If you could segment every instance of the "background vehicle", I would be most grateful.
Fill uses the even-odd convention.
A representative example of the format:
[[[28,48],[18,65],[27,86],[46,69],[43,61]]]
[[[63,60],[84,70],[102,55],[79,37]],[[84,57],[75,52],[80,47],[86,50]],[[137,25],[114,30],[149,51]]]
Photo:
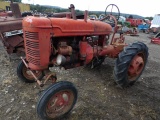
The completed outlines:
[[[99,18],[95,15],[89,15],[89,19],[96,20]]]
[[[139,31],[142,30],[140,31],[146,32],[147,32],[147,31],[150,27],[150,25],[148,24],[139,24],[141,25],[137,25],[139,26],[137,27]]]
[[[4,16],[2,17],[8,16],[12,17],[13,16],[12,11],[5,11],[4,9],[0,9],[0,17]]]
[[[21,52],[23,51],[24,53],[24,43],[23,38],[22,34],[23,36],[22,25],[22,19],[23,19],[21,15],[19,7],[17,3],[13,3],[11,0],[10,6],[12,10],[12,12],[10,12],[10,14],[7,12],[2,12],[6,14],[4,14],[0,16],[0,34],[1,34],[0,38],[2,41],[4,45],[4,46],[9,54],[12,53],[17,52]]]
[[[151,38],[151,43],[158,44],[160,44],[160,32],[158,33],[152,37]]]
[[[130,23],[132,27],[136,27],[141,24],[143,24],[143,19],[136,19],[130,18],[126,18],[126,21],[130,22]]]

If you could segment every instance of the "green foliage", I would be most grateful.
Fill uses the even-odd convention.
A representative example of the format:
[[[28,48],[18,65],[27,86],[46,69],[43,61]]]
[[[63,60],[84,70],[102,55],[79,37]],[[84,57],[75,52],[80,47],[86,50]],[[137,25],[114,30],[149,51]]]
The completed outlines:
[[[84,13],[84,12],[79,10],[76,10],[76,14],[79,15],[85,14]]]
[[[13,2],[17,2],[21,3],[23,1],[21,0],[13,0]],[[0,0],[1,1],[12,1],[10,0]]]
[[[13,2],[17,2],[21,3],[21,0],[13,0]]]
[[[55,7],[42,6],[38,4],[36,5],[30,5],[30,7],[31,11],[35,11],[43,13],[54,12],[56,13],[61,12],[65,12],[68,10],[66,9],[62,9],[58,7],[57,8]]]
[[[133,16],[131,15],[130,14],[128,18],[133,19]]]
[[[119,24],[123,26],[127,26],[125,27],[131,28],[131,26],[130,22],[125,21],[125,22],[118,21],[118,25]]]
[[[145,19],[153,20],[153,17],[145,17]]]
[[[33,12],[34,11],[37,10],[35,11],[43,13],[47,13],[50,12],[48,13],[55,12],[53,13],[66,12],[70,10],[62,8],[55,6],[43,6],[36,4],[38,5],[32,5],[31,3],[30,8]],[[123,16],[127,18],[130,17],[132,17],[136,19],[139,18],[144,19],[144,17],[137,15],[133,15],[129,14],[121,13],[121,16]],[[90,16],[91,15],[93,14],[99,17],[99,15],[104,14],[104,11],[90,11],[88,12]],[[85,14],[84,13],[84,11],[78,10],[76,10],[76,14],[79,15]],[[149,17],[150,19],[152,18],[150,17]]]

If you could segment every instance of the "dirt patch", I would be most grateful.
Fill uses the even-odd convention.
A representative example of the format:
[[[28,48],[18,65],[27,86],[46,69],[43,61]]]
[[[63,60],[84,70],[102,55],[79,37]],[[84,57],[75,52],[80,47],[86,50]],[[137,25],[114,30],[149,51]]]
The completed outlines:
[[[57,72],[58,76],[58,81],[66,80],[74,83],[78,90],[78,100],[74,108],[68,116],[63,120],[158,120],[160,117],[160,94],[160,76],[159,78],[160,70],[160,57],[159,53],[160,49],[160,46],[155,44],[151,44],[147,34],[140,33],[139,37],[126,36],[127,43],[131,43],[135,41],[141,41],[145,43],[149,48],[149,57],[147,65],[145,70],[142,75],[139,79],[134,86],[124,89],[119,88],[114,82],[113,74],[114,59],[106,58],[105,61],[101,67],[95,69],[91,69],[82,67],[68,70],[61,70],[58,68],[53,68],[50,70]],[[11,60],[10,61],[7,55],[1,43],[0,46],[0,85],[1,83],[0,92],[0,120],[38,120],[36,110],[36,106],[38,98],[40,94],[40,90],[36,83],[30,84],[26,84],[19,80],[16,74],[16,68],[18,63],[20,59],[14,55],[10,56]]]

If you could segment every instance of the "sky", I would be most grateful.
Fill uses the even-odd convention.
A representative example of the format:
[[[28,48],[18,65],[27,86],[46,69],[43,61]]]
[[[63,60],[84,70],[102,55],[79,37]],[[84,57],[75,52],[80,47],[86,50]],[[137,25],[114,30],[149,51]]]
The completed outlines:
[[[23,3],[35,4],[44,5],[58,6],[63,8],[67,8],[71,5],[69,4],[74,4],[76,10],[77,9],[81,10],[96,11],[105,11],[106,7],[110,4],[116,4],[119,8],[121,13],[125,13],[134,14],[140,15],[144,17],[150,17],[150,16],[154,17],[155,14],[160,14],[160,0],[22,0]]]

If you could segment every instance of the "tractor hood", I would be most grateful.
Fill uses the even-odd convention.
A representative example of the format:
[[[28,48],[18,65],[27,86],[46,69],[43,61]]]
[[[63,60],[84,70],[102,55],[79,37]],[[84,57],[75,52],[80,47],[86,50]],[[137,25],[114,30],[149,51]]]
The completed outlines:
[[[48,18],[42,17],[28,16],[29,17],[25,17],[23,20],[23,24],[22,22],[23,26],[23,27],[32,28],[42,28],[43,29],[48,28],[52,28],[50,20]]]
[[[59,18],[50,18],[53,28],[54,35],[56,36],[69,35],[73,36],[80,35],[95,35],[106,34],[110,34],[112,30],[112,27],[110,25],[100,21],[90,20],[84,21],[83,19],[73,20],[75,19]]]
[[[30,16],[25,18],[24,17],[23,23],[23,27],[36,28],[47,29],[47,28],[52,30],[53,36],[70,36],[93,35],[101,35],[110,34],[112,32],[112,28],[109,24],[99,21],[94,20],[90,20],[84,21],[84,19],[80,19],[76,20],[67,18],[54,18],[36,17]]]

